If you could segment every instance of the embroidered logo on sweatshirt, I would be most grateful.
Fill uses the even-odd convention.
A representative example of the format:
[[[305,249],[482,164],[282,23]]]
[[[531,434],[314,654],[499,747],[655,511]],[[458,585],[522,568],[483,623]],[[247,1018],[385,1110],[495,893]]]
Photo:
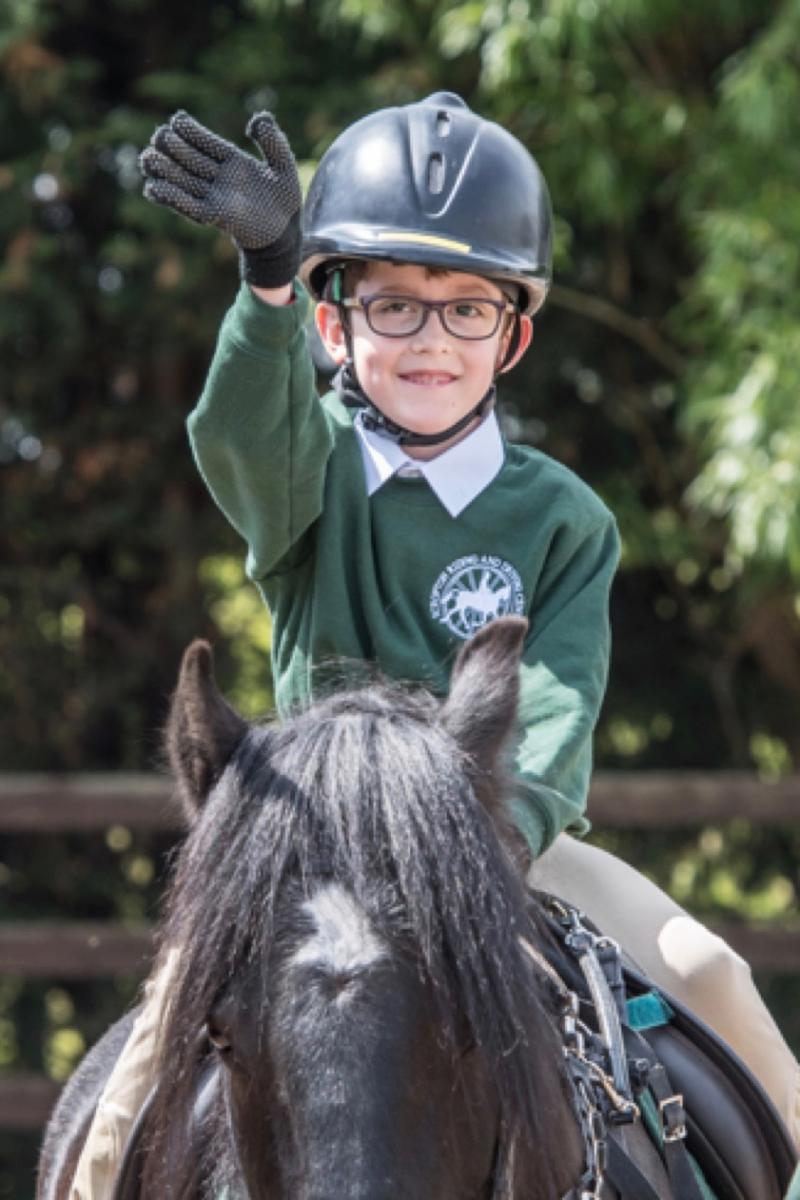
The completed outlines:
[[[524,613],[524,595],[520,575],[510,563],[496,556],[472,554],[458,559],[448,565],[435,581],[430,598],[430,611],[433,618],[446,626],[457,637],[467,640],[488,622],[500,616]]]

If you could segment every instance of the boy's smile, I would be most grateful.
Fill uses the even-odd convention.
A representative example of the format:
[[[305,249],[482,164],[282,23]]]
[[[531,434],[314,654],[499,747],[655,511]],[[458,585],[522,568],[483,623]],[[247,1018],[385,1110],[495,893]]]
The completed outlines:
[[[434,434],[448,428],[473,410],[488,391],[501,365],[510,334],[503,321],[494,336],[481,340],[460,339],[445,329],[438,311],[430,311],[421,330],[404,337],[387,337],[376,333],[369,327],[364,312],[351,308],[352,352],[358,382],[375,406],[394,423],[418,433]],[[470,299],[505,300],[504,294],[495,283],[480,276],[458,272],[433,275],[423,266],[409,264],[399,265],[377,260],[370,262],[354,293],[356,299],[383,295],[433,301]],[[329,352],[337,363],[343,362],[348,352],[336,308],[324,303],[318,306],[318,326]],[[431,458],[471,432],[472,424],[448,441],[431,447],[404,446],[410,457]],[[523,316],[521,344],[514,362],[528,346],[532,330],[530,319]]]

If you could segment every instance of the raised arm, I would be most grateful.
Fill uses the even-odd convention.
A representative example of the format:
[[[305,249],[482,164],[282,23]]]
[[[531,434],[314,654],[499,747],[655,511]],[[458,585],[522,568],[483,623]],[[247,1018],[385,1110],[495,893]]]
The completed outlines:
[[[274,571],[293,566],[311,550],[310,531],[322,508],[326,470],[331,448],[331,434],[319,400],[303,322],[307,299],[301,293],[295,303],[282,307],[268,306],[245,284],[223,322],[217,347],[201,397],[187,424],[197,465],[215,501],[248,544],[247,572],[258,582]]]
[[[301,191],[295,163],[288,141],[268,112],[252,116],[246,131],[262,155],[257,158],[209,130],[181,110],[156,131],[140,159],[145,197],[195,222],[214,225],[231,236],[239,250],[243,288],[223,324],[204,392],[187,425],[198,466],[216,502],[249,545],[248,571],[257,581],[284,564],[288,555],[297,558],[309,549],[305,535],[320,512],[330,437],[318,399],[303,326],[305,298],[296,303],[292,283],[299,262]]]

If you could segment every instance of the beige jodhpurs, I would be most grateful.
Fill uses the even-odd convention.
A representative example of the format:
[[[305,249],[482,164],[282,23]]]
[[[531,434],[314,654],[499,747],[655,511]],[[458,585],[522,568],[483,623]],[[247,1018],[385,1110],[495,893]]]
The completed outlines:
[[[148,981],[144,990],[143,1005],[121,1054],[101,1094],[78,1164],[68,1200],[96,1200],[112,1196],[115,1179],[134,1122],[155,1081],[153,1067],[161,1018],[178,953],[172,949],[162,970]]]
[[[563,834],[532,868],[531,883],[562,897],[583,910],[606,934],[616,939],[656,983],[685,1003],[729,1043],[765,1087],[800,1149],[800,1068],[756,990],[747,964],[717,937],[703,927],[637,871],[615,857]],[[159,1023],[174,959],[146,986],[144,1006],[101,1097],[70,1191],[70,1200],[110,1200],[125,1144],[136,1116],[154,1082],[152,1064]]]

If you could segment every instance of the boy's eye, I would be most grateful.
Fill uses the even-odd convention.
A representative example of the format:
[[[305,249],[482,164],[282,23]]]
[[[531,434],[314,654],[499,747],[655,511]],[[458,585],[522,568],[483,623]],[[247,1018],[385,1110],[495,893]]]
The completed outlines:
[[[385,314],[390,315],[414,313],[418,312],[419,306],[414,301],[396,297],[388,297],[374,303],[374,311],[380,314]]]
[[[448,310],[455,318],[467,320],[484,319],[493,312],[489,306],[471,301],[457,301],[448,306]]]

